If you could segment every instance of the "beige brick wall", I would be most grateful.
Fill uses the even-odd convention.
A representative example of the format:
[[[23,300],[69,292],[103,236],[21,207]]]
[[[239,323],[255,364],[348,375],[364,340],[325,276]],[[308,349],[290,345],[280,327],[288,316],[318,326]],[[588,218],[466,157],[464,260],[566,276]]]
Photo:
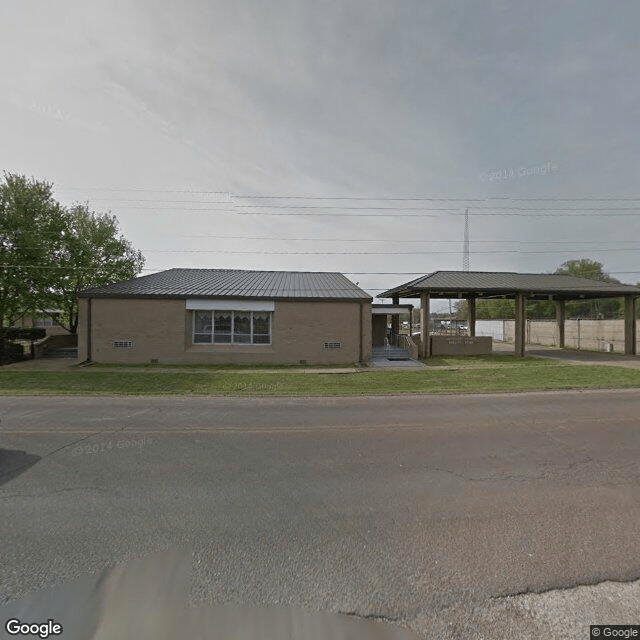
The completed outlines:
[[[25,315],[18,319],[18,321],[13,325],[14,327],[27,328],[35,327],[37,324],[37,319],[27,315]],[[46,334],[47,336],[60,335],[69,335],[69,331],[63,327],[55,323],[52,327],[45,327]]]
[[[79,298],[78,300],[79,314],[77,332],[78,340],[78,362],[80,363],[87,360],[87,318],[88,300],[85,298]]]
[[[364,361],[369,361],[371,353],[371,303],[345,302],[276,302],[273,316],[271,345],[205,345],[192,343],[192,312],[185,310],[185,300],[121,299],[94,298],[92,302],[92,360],[98,362],[129,363],[144,363],[156,359],[161,363],[256,364],[260,363],[297,364],[304,359],[310,364],[338,364],[358,362],[360,358],[360,339],[362,335],[362,356]],[[87,299],[80,299],[79,362],[87,359]],[[112,347],[113,340],[133,340],[134,348],[120,349]],[[341,342],[341,349],[324,349],[324,342]],[[362,312],[362,333],[359,327]]]
[[[433,356],[442,355],[483,355],[492,353],[492,338],[483,336],[481,337],[435,335],[431,337],[431,353]]]

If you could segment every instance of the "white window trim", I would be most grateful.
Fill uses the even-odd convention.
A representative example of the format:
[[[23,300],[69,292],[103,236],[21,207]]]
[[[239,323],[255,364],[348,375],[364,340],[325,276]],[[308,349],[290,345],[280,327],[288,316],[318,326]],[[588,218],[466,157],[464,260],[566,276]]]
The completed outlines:
[[[275,309],[275,301],[265,300],[225,299],[186,299],[186,310],[219,311],[230,311],[230,310],[242,312],[250,311],[267,312],[273,312]]]
[[[207,309],[195,309],[192,311],[211,311],[212,315],[212,319],[211,342],[195,342],[195,320],[196,314],[192,312],[192,323],[191,342],[192,346],[235,346],[246,347],[257,346],[259,347],[272,345],[273,315],[270,315],[269,322],[269,342],[253,343],[255,342],[234,342],[234,313],[237,311],[244,314],[247,310],[239,309],[235,309],[231,310],[226,308],[213,310]],[[230,343],[214,342],[213,340],[215,333],[215,320],[213,314],[215,310],[222,311],[226,311],[231,314],[231,331],[230,335],[231,339]],[[253,313],[250,314],[250,336],[253,341]],[[266,312],[262,308],[256,312]]]

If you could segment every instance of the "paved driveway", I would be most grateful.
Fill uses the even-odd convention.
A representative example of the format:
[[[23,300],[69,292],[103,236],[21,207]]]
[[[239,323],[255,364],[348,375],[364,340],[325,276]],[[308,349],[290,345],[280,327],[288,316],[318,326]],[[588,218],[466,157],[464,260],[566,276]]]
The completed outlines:
[[[593,364],[617,366],[632,368],[640,368],[640,356],[627,356],[617,353],[598,352],[570,349],[562,349],[555,347],[544,347],[536,345],[526,345],[526,356],[540,357],[564,361],[565,362],[579,364]],[[495,353],[513,353],[514,348],[513,344],[494,342],[493,349]]]

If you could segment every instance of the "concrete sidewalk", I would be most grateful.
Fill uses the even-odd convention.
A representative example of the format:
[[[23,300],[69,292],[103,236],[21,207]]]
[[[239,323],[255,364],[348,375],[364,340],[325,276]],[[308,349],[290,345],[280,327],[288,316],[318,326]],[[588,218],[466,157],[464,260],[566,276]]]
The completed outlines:
[[[55,371],[68,369],[77,363],[76,358],[37,358],[4,365],[0,367],[0,371],[9,370],[32,371]]]
[[[311,367],[307,368],[297,367],[287,367],[270,369],[254,368],[231,369],[199,366],[196,364],[177,367],[160,366],[150,367],[132,367],[106,366],[94,367],[90,366],[78,368],[81,370],[88,370],[110,372],[132,372],[136,373],[165,372],[207,373],[220,372],[245,373],[285,373],[289,372],[304,373],[335,373],[344,374],[355,373],[368,370],[368,368],[350,367]],[[29,371],[51,371],[72,370],[78,362],[72,358],[41,358],[32,360],[27,360],[2,366],[0,371],[8,370]]]
[[[385,357],[373,357],[371,363],[371,368],[381,368],[404,369],[416,369],[425,368],[426,365],[416,360],[409,359],[395,360],[391,360]]]

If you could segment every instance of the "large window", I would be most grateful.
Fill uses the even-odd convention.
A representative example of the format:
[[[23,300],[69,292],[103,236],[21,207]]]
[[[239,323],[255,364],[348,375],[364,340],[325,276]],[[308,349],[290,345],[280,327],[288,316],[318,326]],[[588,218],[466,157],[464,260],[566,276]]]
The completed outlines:
[[[271,312],[258,311],[222,311],[194,310],[193,315],[193,343],[201,344],[271,344]]]
[[[38,328],[48,328],[57,326],[56,320],[59,314],[53,315],[42,315],[37,317],[35,325]]]

